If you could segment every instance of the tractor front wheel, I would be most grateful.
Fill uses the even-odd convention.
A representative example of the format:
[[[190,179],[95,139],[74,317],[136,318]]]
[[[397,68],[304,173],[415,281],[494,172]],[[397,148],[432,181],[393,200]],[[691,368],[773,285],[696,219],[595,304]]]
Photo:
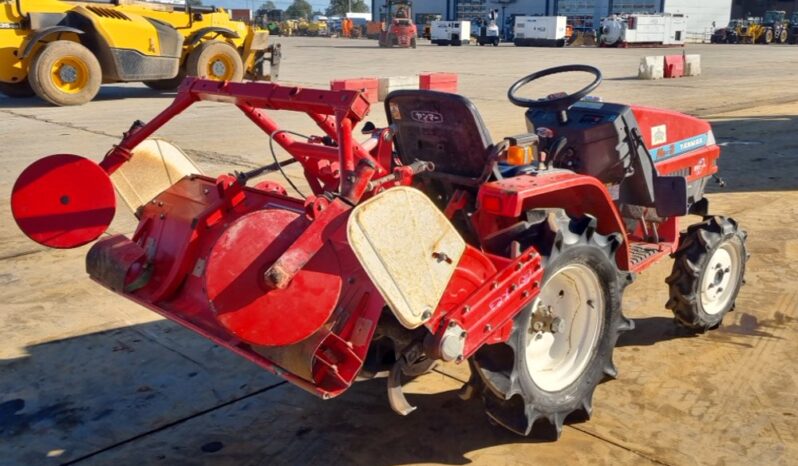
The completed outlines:
[[[480,349],[472,360],[472,365],[484,384],[483,397],[488,415],[499,424],[521,435],[528,435],[538,420],[545,419],[555,430],[559,438],[565,418],[576,411],[587,418],[592,413],[592,397],[596,386],[606,377],[614,377],[618,374],[611,359],[619,332],[633,328],[633,324],[621,315],[622,290],[627,283],[626,275],[619,271],[613,258],[616,249],[620,242],[617,237],[605,237],[595,232],[596,222],[594,218],[569,219],[562,211],[552,211],[548,216],[543,236],[549,244],[540,246],[541,253],[546,254],[544,278],[537,298],[516,316],[511,336],[507,343],[486,346]]]
[[[232,45],[221,41],[213,40],[204,42],[201,44],[190,53],[186,61],[186,73],[190,76],[194,76],[219,81],[242,81],[244,74],[244,67],[242,59],[237,50]]]
[[[91,101],[97,94],[102,82],[102,71],[98,61],[91,51],[79,43],[63,40],[59,40],[48,43],[33,59],[29,69],[28,80],[33,91],[42,99],[57,106],[80,105]]]
[[[13,83],[0,82],[0,92],[8,97],[15,98],[21,98],[30,97],[35,95],[26,78],[25,80],[19,82]]]
[[[774,38],[774,34],[772,30],[767,30],[763,36],[764,38],[763,42],[766,44],[770,44],[772,43]]]
[[[681,236],[679,248],[674,255],[675,259],[672,273],[666,280],[670,289],[670,298],[666,306],[672,310],[677,320],[684,326],[701,332],[718,327],[725,315],[734,308],[736,298],[742,285],[748,253],[745,242],[747,235],[733,219],[717,216],[691,226]]]

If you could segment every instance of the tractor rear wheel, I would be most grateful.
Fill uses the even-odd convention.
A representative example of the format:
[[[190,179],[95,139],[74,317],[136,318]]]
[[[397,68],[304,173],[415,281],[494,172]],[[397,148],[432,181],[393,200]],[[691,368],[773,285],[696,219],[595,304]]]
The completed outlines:
[[[608,237],[596,233],[594,217],[571,219],[561,210],[550,211],[543,227],[543,244],[536,245],[545,257],[545,273],[538,297],[515,317],[512,333],[507,343],[485,346],[478,351],[471,362],[484,385],[483,397],[488,415],[499,424],[521,435],[528,435],[538,420],[547,419],[559,438],[565,418],[575,412],[589,418],[592,410],[592,398],[596,385],[606,377],[615,377],[617,373],[612,361],[612,355],[619,333],[632,328],[634,324],[622,316],[621,309],[622,290],[628,282],[627,276],[619,271],[613,257],[620,240],[615,235]]]
[[[681,236],[679,249],[674,254],[675,260],[672,273],[666,280],[670,289],[670,298],[666,306],[672,310],[677,320],[684,326],[701,332],[718,327],[726,314],[734,308],[736,298],[744,281],[745,266],[748,256],[745,242],[747,235],[733,219],[717,216],[691,226]]]
[[[194,49],[189,55],[186,61],[186,75],[193,76],[219,81],[242,81],[244,74],[244,67],[242,59],[237,50],[231,45],[225,42],[214,40],[204,42]]]
[[[35,94],[28,82],[26,78],[22,81],[13,83],[0,82],[0,92],[8,97],[15,98],[22,98],[34,96]]]
[[[58,40],[49,43],[41,49],[31,62],[29,69],[28,80],[33,91],[42,99],[57,106],[80,105],[91,101],[99,91],[102,80],[102,72],[99,62],[90,50],[78,43],[65,40]]]
[[[786,43],[788,38],[788,34],[786,30],[782,30],[779,35],[778,37],[778,41],[780,44],[784,44]]]

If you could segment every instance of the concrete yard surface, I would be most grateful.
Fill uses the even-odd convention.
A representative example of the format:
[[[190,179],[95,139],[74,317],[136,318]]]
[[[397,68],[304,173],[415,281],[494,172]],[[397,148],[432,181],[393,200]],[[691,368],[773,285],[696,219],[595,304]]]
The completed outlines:
[[[524,439],[489,423],[479,400],[461,401],[457,392],[469,375],[467,365],[443,365],[407,385],[408,399],[419,408],[407,417],[396,416],[388,407],[384,378],[360,383],[335,400],[322,401],[185,329],[111,293],[88,279],[83,266],[88,246],[72,250],[47,250],[24,237],[11,218],[9,199],[16,176],[35,159],[53,153],[77,153],[98,161],[134,120],[153,118],[174,96],[155,92],[137,84],[107,84],[95,101],[78,108],[54,108],[34,99],[0,99],[0,403],[0,465],[69,464],[221,464],[225,465],[330,464],[402,465],[417,464],[523,464],[798,465],[798,219],[798,89],[787,79],[798,74],[795,46],[688,46],[686,52],[702,54],[702,77],[657,81],[635,80],[640,56],[664,51],[579,48],[433,47],[422,43],[417,50],[383,50],[373,41],[283,38],[282,81],[304,86],[326,87],[331,79],[444,71],[459,73],[460,91],[475,102],[495,140],[525,131],[523,110],[508,103],[505,90],[518,78],[542,68],[569,63],[588,63],[603,70],[606,80],[595,93],[608,101],[652,105],[709,118],[722,151],[719,168],[727,187],[709,186],[710,212],[734,217],[748,233],[747,283],[720,329],[697,335],[678,327],[666,307],[671,260],[665,260],[643,273],[624,293],[624,314],[634,319],[637,328],[621,337],[615,355],[619,378],[598,385],[591,420],[568,422],[559,441],[553,442],[544,425]],[[204,101],[177,118],[159,134],[182,148],[210,175],[271,163],[267,138],[232,106]],[[577,75],[543,83],[535,95],[574,89],[586,80]],[[292,131],[317,133],[306,116],[279,113],[276,120]],[[132,233],[134,217],[121,206],[108,233]],[[370,117],[377,125],[386,123],[382,104],[373,105]],[[300,188],[306,187],[299,171],[287,171]],[[700,218],[684,218],[683,227]]]

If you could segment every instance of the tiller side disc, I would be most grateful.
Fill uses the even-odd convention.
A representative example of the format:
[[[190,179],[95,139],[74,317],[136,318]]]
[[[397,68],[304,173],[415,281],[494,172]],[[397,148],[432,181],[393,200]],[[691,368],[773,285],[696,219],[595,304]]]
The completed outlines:
[[[57,154],[40,159],[26,168],[18,178],[13,188],[11,202],[13,216],[20,229],[33,241],[52,248],[74,248],[93,241],[107,230],[115,214],[115,192],[109,176],[98,164],[88,159],[72,154]]]

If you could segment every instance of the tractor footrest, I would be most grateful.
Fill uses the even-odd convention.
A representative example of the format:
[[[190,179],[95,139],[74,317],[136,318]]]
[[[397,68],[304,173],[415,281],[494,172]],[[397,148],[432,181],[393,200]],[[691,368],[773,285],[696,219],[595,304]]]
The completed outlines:
[[[656,254],[660,252],[660,248],[639,244],[630,244],[631,261],[632,265],[637,265],[643,262],[647,259]]]

